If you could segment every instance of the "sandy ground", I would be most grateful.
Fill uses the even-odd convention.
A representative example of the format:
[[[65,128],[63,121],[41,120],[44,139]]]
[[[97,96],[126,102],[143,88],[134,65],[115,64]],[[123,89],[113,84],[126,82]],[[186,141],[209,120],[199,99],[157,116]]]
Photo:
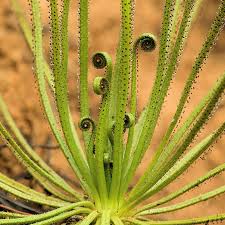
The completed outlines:
[[[10,8],[9,0],[0,0],[0,91],[8,105],[18,125],[24,134],[32,144],[55,144],[53,137],[50,133],[50,129],[46,121],[38,98],[38,94],[32,70],[32,56],[26,44],[20,31],[15,17]],[[180,66],[175,77],[160,120],[157,127],[152,145],[150,150],[146,156],[136,175],[136,179],[140,176],[150,159],[154,150],[165,131],[166,127],[172,116],[186,77],[190,72],[192,64],[200,48],[214,16],[218,3],[216,0],[204,0],[208,2],[204,5],[198,18],[191,32],[190,37],[181,60]],[[110,1],[107,4],[105,0],[96,0],[91,2],[90,15],[90,56],[96,51],[107,51],[115,59],[115,51],[117,43],[119,31],[119,0]],[[186,115],[199,101],[225,69],[224,63],[225,59],[225,31],[223,31],[219,38],[217,43],[201,73],[192,95],[191,102],[187,105]],[[151,32],[159,37],[161,22],[163,3],[165,1],[151,0],[152,1],[140,0],[136,3],[135,26],[135,37],[144,32]],[[160,193],[161,196],[166,194],[203,174],[208,170],[219,164],[224,162],[224,151],[225,141],[224,138],[218,141],[207,155],[204,160],[200,159],[183,175],[175,182]],[[78,110],[77,85],[77,20],[76,10],[77,6],[76,1],[72,1],[70,20],[70,51],[69,74],[69,95],[71,102],[71,107],[74,119],[77,125],[79,117]],[[158,48],[154,53],[148,54],[140,54],[139,59],[139,93],[138,106],[139,108],[139,113],[146,103],[154,78]],[[159,218],[188,218],[192,216],[200,216],[222,212],[225,212],[225,199],[223,195],[214,199],[175,213],[171,213],[166,216],[164,214]],[[37,148],[37,151],[58,171],[74,179],[71,170],[60,152],[56,150],[51,151]],[[18,177],[22,170],[7,148],[0,151],[0,167],[1,171],[13,177]],[[200,136],[200,138],[217,127],[225,118],[224,114],[225,106],[223,100],[215,116],[207,125]],[[94,116],[96,116],[99,100],[93,93],[91,87],[91,83],[94,77],[98,74],[90,64],[90,85],[91,109]],[[225,179],[224,175],[219,175],[214,179],[201,186],[199,190],[203,192],[218,186],[224,184]],[[47,41],[48,35],[48,29],[46,1],[42,1],[43,4],[45,36]],[[196,190],[189,193],[173,202],[177,202],[200,193]],[[21,3],[27,8],[27,1],[21,0]]]

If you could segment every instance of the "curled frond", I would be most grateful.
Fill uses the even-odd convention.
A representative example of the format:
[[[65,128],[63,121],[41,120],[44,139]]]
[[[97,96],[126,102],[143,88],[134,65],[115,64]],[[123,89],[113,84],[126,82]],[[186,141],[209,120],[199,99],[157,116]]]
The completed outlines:
[[[104,53],[100,52],[99,53],[95,53],[92,58],[92,62],[95,68],[98,69],[102,69],[106,67],[107,65],[107,59]]]
[[[173,78],[177,70],[184,47],[191,27],[204,0],[165,0],[159,49],[159,55],[153,87],[147,103],[139,118],[137,118],[137,89],[138,57],[139,51],[152,52],[157,46],[156,37],[150,33],[144,33],[133,41],[135,0],[121,0],[121,27],[115,65],[107,52],[95,52],[90,61],[98,72],[104,69],[103,74],[94,78],[93,87],[95,93],[101,96],[99,112],[95,120],[92,120],[89,102],[88,70],[89,56],[89,0],[78,0],[78,14],[79,38],[78,49],[80,118],[79,127],[82,131],[84,145],[79,141],[72,115],[70,108],[70,100],[68,94],[68,69],[70,40],[69,35],[69,17],[72,0],[48,0],[49,6],[51,61],[51,70],[44,58],[43,31],[41,19],[41,5],[40,0],[30,0],[32,23],[33,29],[31,30],[16,0],[11,1],[28,44],[32,49],[36,79],[42,105],[49,124],[58,144],[76,175],[83,192],[82,195],[71,186],[43,161],[33,150],[14,122],[3,100],[0,95],[0,111],[6,123],[0,122],[0,136],[9,148],[28,171],[52,196],[37,192],[11,179],[0,173],[0,189],[19,199],[15,205],[21,205],[22,209],[40,213],[35,208],[28,206],[19,200],[37,203],[53,210],[35,215],[28,215],[23,211],[17,211],[11,207],[1,206],[6,212],[0,212],[0,224],[18,224],[49,225],[59,223],[86,225],[92,224],[101,225],[109,225],[138,224],[142,225],[171,224],[198,224],[225,219],[225,214],[220,214],[201,218],[161,221],[149,220],[148,215],[160,214],[179,210],[225,193],[225,185],[176,204],[163,207],[159,206],[167,203],[215,176],[221,172],[225,171],[225,163],[210,171],[205,175],[162,198],[140,207],[141,203],[156,194],[176,179],[182,174],[224,134],[225,128],[225,122],[213,132],[209,134],[193,147],[189,149],[190,145],[198,135],[214,112],[224,94],[225,86],[225,74],[222,75],[208,93],[191,112],[178,128],[178,125],[196,79],[225,22],[225,1],[221,0],[217,13],[204,43],[194,63],[190,74],[184,86],[177,109],[167,131],[148,166],[144,173],[129,191],[129,186],[153,138],[160,115]],[[48,89],[47,82],[52,85],[52,92]],[[9,203],[14,204],[9,195]],[[7,200],[8,195],[4,195],[4,200]]]
[[[89,117],[85,117],[87,118],[82,118],[79,123],[79,128],[83,131],[87,131],[91,129],[93,130],[95,128],[95,124],[93,120]]]
[[[138,70],[138,47],[140,46],[142,51],[148,52],[152,52],[156,47],[156,38],[153,34],[149,33],[144,33],[136,40],[133,47],[132,56],[132,64],[131,85],[131,93],[130,114],[133,115],[134,119],[134,124],[136,120],[137,102],[137,86],[138,74],[137,76]],[[133,140],[134,136],[135,138],[134,131],[135,127],[131,126],[129,130],[125,153],[124,158],[123,160],[126,162],[130,162],[132,157],[131,155],[131,151]],[[123,171],[126,171],[129,166],[129,163],[124,163],[123,166]]]
[[[155,49],[157,45],[156,41],[157,42],[156,38],[153,34],[149,33],[145,33],[143,34],[136,40],[135,44],[135,48],[139,46],[140,46],[141,49],[146,52],[150,52],[154,50],[155,50]]]
[[[94,80],[93,86],[94,92],[98,95],[102,95],[106,94],[106,93],[109,89],[109,83],[107,79],[103,77],[96,77]]]
[[[133,126],[135,122],[135,119],[133,115],[134,114],[128,113],[125,114],[124,123],[124,128],[129,128]]]
[[[138,140],[137,149],[135,149],[136,155],[137,156],[133,157],[126,174],[123,176],[126,176],[122,185],[121,193],[125,193],[134,174],[136,169],[142,158],[148,146],[152,136],[157,121],[154,118],[156,115],[155,111],[160,109],[156,105],[158,104],[159,98],[158,98],[160,91],[161,87],[161,83],[163,79],[164,72],[168,55],[167,48],[168,50],[168,40],[170,32],[171,22],[171,15],[173,11],[174,7],[174,0],[167,0],[165,3],[162,30],[160,41],[159,57],[158,61],[157,72],[156,78],[154,83],[151,96],[149,100],[148,106],[146,112],[145,122],[144,122],[139,134],[140,139]],[[154,103],[157,102],[157,104]]]

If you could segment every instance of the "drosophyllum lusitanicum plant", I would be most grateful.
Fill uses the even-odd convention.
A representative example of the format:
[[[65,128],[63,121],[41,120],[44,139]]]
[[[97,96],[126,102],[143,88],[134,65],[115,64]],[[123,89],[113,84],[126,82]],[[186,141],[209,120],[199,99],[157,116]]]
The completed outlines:
[[[33,52],[34,60],[34,70],[43,109],[54,136],[80,183],[82,191],[76,190],[72,187],[40,158],[23,137],[12,118],[2,98],[0,100],[0,110],[7,125],[7,129],[0,122],[0,135],[17,158],[35,179],[47,190],[50,195],[38,192],[15,181],[0,173],[0,188],[6,192],[22,201],[43,205],[43,213],[32,215],[19,211],[15,212],[9,206],[7,211],[0,211],[0,224],[78,224],[83,225],[94,224],[109,225],[138,224],[142,225],[165,224],[198,224],[224,220],[225,214],[210,215],[198,218],[187,218],[183,220],[154,220],[152,215],[166,213],[179,210],[213,198],[225,192],[225,185],[175,204],[169,202],[197,187],[225,170],[225,164],[218,165],[203,176],[155,201],[151,197],[159,192],[182,174],[225,132],[225,122],[195,145],[189,146],[215,111],[224,93],[225,87],[225,73],[221,75],[205,96],[181,124],[180,120],[202,66],[205,62],[224,25],[225,19],[225,1],[221,0],[218,6],[218,10],[186,81],[177,106],[173,117],[159,145],[154,150],[154,154],[143,174],[131,188],[130,185],[137,169],[150,145],[164,101],[177,68],[178,64],[192,25],[198,15],[204,0],[164,0],[164,7],[161,30],[159,41],[150,33],[143,33],[137,40],[133,39],[135,4],[134,0],[121,0],[121,17],[120,34],[115,63],[106,52],[98,52],[92,56],[92,64],[97,69],[105,69],[104,73],[94,79],[93,86],[94,92],[102,97],[98,118],[94,120],[90,112],[90,106],[88,96],[88,18],[89,0],[80,0],[78,5],[79,31],[79,87],[80,121],[78,126],[74,123],[69,106],[67,81],[68,71],[68,18],[71,7],[71,0],[64,0],[59,3],[57,0],[49,0],[49,19],[51,38],[51,67],[45,60],[43,50],[41,12],[39,0],[27,0],[31,10],[32,30],[26,20],[17,0],[10,0],[28,44]],[[142,51],[151,52],[156,48],[157,42],[159,51],[158,63],[151,93],[145,107],[138,118],[137,114],[137,53]],[[78,138],[77,129],[82,129],[83,140]],[[148,62],[152,62],[150,53]],[[56,104],[51,104],[53,97]]]

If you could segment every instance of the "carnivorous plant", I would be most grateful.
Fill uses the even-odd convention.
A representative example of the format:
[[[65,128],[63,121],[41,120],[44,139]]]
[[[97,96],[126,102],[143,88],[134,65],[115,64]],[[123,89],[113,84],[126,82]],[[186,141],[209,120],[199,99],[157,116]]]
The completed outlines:
[[[194,181],[156,200],[151,198],[176,179],[182,174],[225,132],[225,121],[215,130],[193,146],[190,145],[211,117],[217,108],[224,93],[225,87],[225,73],[221,75],[208,92],[186,118],[180,122],[185,107],[190,97],[192,89],[201,70],[225,23],[225,0],[220,0],[216,15],[207,34],[186,81],[173,117],[165,133],[158,146],[154,149],[154,153],[146,169],[134,185],[130,186],[138,167],[150,146],[155,129],[173,78],[177,70],[184,47],[192,26],[204,1],[200,0],[164,0],[164,7],[160,37],[156,37],[148,31],[135,40],[133,36],[134,24],[135,0],[121,0],[121,16],[120,33],[115,62],[111,58],[107,52],[97,52],[91,57],[92,63],[96,70],[104,69],[103,74],[95,78],[93,84],[93,91],[101,97],[101,101],[98,118],[94,120],[90,112],[90,107],[88,83],[89,41],[89,0],[79,0],[78,10],[79,26],[79,88],[80,120],[79,125],[75,124],[71,115],[68,96],[68,62],[69,56],[68,21],[72,0],[48,0],[49,12],[51,59],[51,66],[46,62],[43,47],[43,39],[40,0],[28,0],[31,11],[32,22],[30,27],[19,4],[18,0],[11,0],[11,4],[17,16],[18,21],[34,57],[34,72],[44,112],[53,134],[68,162],[80,183],[81,190],[76,190],[43,161],[40,157],[32,148],[24,137],[11,116],[2,97],[0,99],[0,112],[4,117],[7,128],[0,122],[0,135],[17,158],[35,179],[47,190],[49,194],[41,193],[13,180],[0,172],[0,188],[18,199],[43,205],[43,212],[31,215],[22,212],[0,211],[0,224],[27,224],[44,225],[60,223],[86,225],[90,224],[105,225],[113,224],[117,225],[130,224],[144,225],[201,224],[225,219],[225,213],[196,218],[189,218],[177,220],[170,219],[166,220],[155,219],[151,215],[162,214],[179,210],[213,198],[225,192],[225,185],[175,204],[168,204],[173,200],[202,184],[225,170],[225,164],[219,165]],[[159,48],[157,68],[151,93],[145,107],[138,117],[137,112],[137,69],[138,51],[153,52],[148,56],[151,64],[151,55]],[[78,128],[82,131],[83,140],[79,139]]]

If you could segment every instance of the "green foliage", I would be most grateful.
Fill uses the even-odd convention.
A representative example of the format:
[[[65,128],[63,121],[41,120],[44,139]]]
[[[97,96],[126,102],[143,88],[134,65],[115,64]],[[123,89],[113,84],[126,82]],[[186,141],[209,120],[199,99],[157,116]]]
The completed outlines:
[[[189,149],[190,145],[213,114],[223,96],[225,88],[225,75],[224,73],[178,128],[178,125],[194,84],[199,73],[225,23],[225,1],[221,0],[218,10],[207,36],[194,63],[183,90],[173,118],[159,145],[155,150],[154,155],[147,168],[132,189],[128,189],[136,171],[151,143],[160,114],[172,80],[179,65],[179,61],[192,25],[200,10],[203,0],[165,0],[165,5],[159,47],[159,56],[155,79],[149,99],[139,118],[137,118],[137,69],[138,51],[152,52],[156,49],[157,41],[156,37],[149,33],[144,33],[134,42],[133,37],[133,19],[135,4],[134,0],[121,0],[121,28],[115,64],[106,52],[96,52],[92,58],[92,64],[97,70],[105,69],[105,73],[95,78],[93,84],[93,91],[102,98],[98,118],[95,122],[90,113],[88,91],[88,30],[89,0],[79,0],[79,84],[80,118],[79,127],[82,131],[83,141],[79,140],[69,107],[68,90],[68,61],[69,57],[68,22],[71,4],[70,0],[63,0],[60,12],[57,0],[49,0],[49,13],[51,36],[51,51],[52,67],[50,68],[45,60],[43,53],[42,26],[40,4],[39,0],[29,0],[32,14],[32,30],[26,20],[17,0],[10,0],[17,17],[18,21],[34,57],[35,74],[41,101],[46,117],[57,142],[80,183],[82,190],[78,191],[73,188],[40,158],[28,143],[14,121],[2,97],[0,97],[0,111],[4,118],[6,127],[0,122],[0,136],[12,151],[19,161],[38,182],[49,192],[50,196],[36,191],[15,181],[0,173],[0,189],[19,199],[40,204],[46,212],[34,215],[28,215],[22,212],[0,212],[0,224],[33,224],[46,225],[54,223],[88,225],[88,224],[109,225],[138,224],[142,225],[165,224],[197,224],[218,221],[225,219],[225,214],[211,215],[200,218],[192,218],[184,220],[152,220],[151,215],[161,214],[182,209],[215,197],[225,192],[225,185],[179,203],[166,206],[161,205],[170,202],[225,170],[225,164],[219,165],[203,176],[166,196],[147,204],[143,202],[159,192],[182,174],[225,132],[225,120],[219,127],[193,147]],[[50,101],[53,97],[56,103],[53,107]],[[56,109],[58,113],[56,117],[54,113]]]

